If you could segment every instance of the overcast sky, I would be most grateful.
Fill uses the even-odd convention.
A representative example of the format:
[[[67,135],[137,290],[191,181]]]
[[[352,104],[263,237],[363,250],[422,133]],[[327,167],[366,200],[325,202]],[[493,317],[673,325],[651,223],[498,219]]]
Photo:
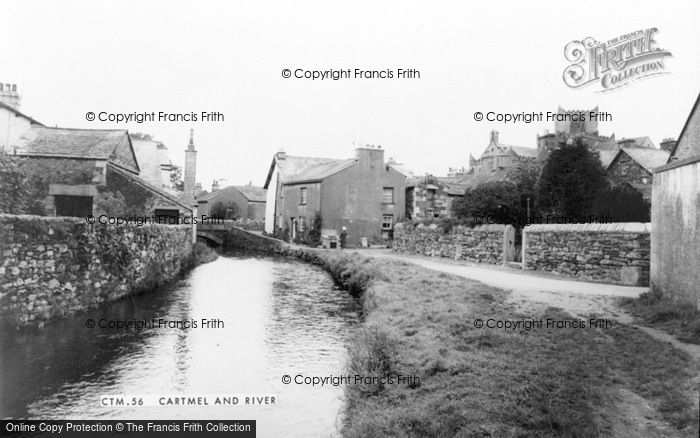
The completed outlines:
[[[445,174],[450,166],[467,166],[470,152],[478,157],[487,145],[490,129],[498,129],[502,143],[535,147],[536,135],[553,129],[552,123],[504,124],[474,121],[474,112],[532,112],[599,107],[613,115],[614,121],[600,125],[600,133],[620,137],[650,136],[657,145],[665,137],[677,137],[700,88],[699,25],[700,1],[648,1],[410,2],[346,2],[120,1],[3,1],[0,31],[0,82],[18,83],[23,94],[22,110],[48,126],[84,128],[122,128],[151,134],[166,144],[175,163],[183,164],[189,129],[194,128],[198,159],[197,179],[208,189],[213,178],[226,178],[229,184],[263,184],[272,155],[282,147],[288,154],[345,158],[353,156],[353,141],[381,145],[389,155],[420,173]],[[656,43],[674,55],[664,60],[669,74],[652,77],[612,92],[597,94],[598,86],[572,90],[562,82],[565,44],[590,36],[603,41],[650,26],[658,28]],[[283,69],[378,69],[414,68],[420,70],[421,79],[314,81],[281,77]],[[122,113],[161,111],[172,113],[215,111],[224,113],[225,122],[119,124],[86,121],[87,111]]]

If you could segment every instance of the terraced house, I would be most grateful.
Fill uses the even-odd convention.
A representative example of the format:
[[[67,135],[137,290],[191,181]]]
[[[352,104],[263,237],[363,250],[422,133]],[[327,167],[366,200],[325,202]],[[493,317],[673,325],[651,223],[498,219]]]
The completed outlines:
[[[267,192],[265,231],[271,234],[286,234],[291,239],[296,239],[309,231],[317,212],[322,217],[322,235],[337,235],[343,227],[347,228],[347,245],[359,245],[365,237],[368,243],[386,241],[392,237],[393,226],[405,218],[405,175],[384,160],[384,150],[379,146],[367,146],[356,148],[356,157],[348,159],[334,159],[311,157],[288,156],[285,152],[279,152],[273,157],[264,186]]]

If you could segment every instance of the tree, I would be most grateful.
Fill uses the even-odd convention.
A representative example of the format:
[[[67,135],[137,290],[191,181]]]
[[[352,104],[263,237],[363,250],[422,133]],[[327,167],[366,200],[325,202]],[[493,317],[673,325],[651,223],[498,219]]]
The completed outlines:
[[[538,184],[537,194],[539,210],[544,215],[549,214],[573,218],[587,216],[592,214],[594,203],[599,194],[607,185],[605,171],[596,152],[591,151],[580,138],[571,144],[560,144],[559,148],[552,151],[544,165]]]
[[[22,166],[22,160],[18,157],[6,153],[0,149],[0,213],[21,214],[27,212],[30,201],[30,194],[27,182],[27,176],[25,171]]]
[[[522,223],[528,223],[531,218],[525,217],[529,214],[532,215],[535,210],[535,205],[537,194],[537,184],[542,168],[538,162],[534,161],[526,161],[520,163],[508,171],[506,176],[506,180],[514,183],[520,199],[521,209],[521,217],[528,221]]]
[[[182,177],[182,168],[178,166],[173,164],[170,173],[170,181],[173,188],[180,191],[184,191],[184,183]]]
[[[519,217],[523,216],[523,210],[520,201],[520,197],[516,184],[506,181],[494,181],[482,183],[471,189],[467,189],[464,196],[454,201],[452,206],[455,216],[462,219],[468,219],[476,223],[488,222],[508,224],[517,223]]]
[[[316,212],[313,219],[310,229],[308,233],[308,238],[307,245],[314,247],[321,245],[321,240],[322,218],[320,212]]]
[[[211,218],[212,217],[227,219],[237,219],[239,216],[239,210],[237,205],[232,201],[219,201],[214,203],[210,211]]]

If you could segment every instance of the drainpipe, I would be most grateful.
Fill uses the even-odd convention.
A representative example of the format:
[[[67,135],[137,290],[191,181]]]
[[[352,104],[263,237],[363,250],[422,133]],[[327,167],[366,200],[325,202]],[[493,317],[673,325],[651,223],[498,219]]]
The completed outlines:
[[[522,231],[521,253],[521,256],[522,270],[526,270],[526,228],[528,227],[524,227]]]

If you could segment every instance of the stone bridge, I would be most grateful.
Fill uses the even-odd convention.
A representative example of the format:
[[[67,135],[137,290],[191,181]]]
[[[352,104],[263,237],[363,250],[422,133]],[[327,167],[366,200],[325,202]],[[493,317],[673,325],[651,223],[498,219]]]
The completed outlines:
[[[276,239],[263,235],[262,232],[256,231],[246,230],[237,225],[236,221],[232,220],[220,220],[196,224],[196,232],[197,238],[215,246],[220,246],[224,245],[231,248],[243,249],[260,250],[274,252],[279,252],[284,243]]]

